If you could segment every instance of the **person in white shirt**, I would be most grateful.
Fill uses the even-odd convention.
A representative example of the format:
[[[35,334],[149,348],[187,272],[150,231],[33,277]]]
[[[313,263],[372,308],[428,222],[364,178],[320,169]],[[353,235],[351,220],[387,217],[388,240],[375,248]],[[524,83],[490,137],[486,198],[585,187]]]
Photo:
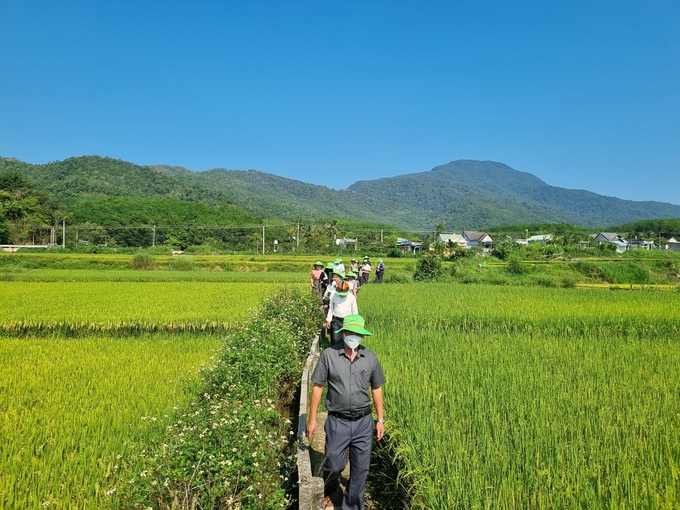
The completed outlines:
[[[348,271],[346,274],[347,281],[350,285],[350,291],[356,298],[358,291],[358,281],[356,278],[356,274],[352,271]]]
[[[362,285],[369,282],[368,281],[370,276],[371,268],[370,262],[368,258],[365,258],[362,264],[361,269],[362,275],[362,279],[361,283]]]
[[[339,283],[342,282],[345,277],[345,273],[335,270],[333,270],[330,283],[327,288],[323,296],[323,302],[329,303],[336,290]]]
[[[333,266],[334,271],[338,271],[342,273],[345,273],[345,267],[343,263],[341,258],[336,258],[334,261],[334,268]]]
[[[342,337],[339,331],[342,327],[343,321],[346,316],[358,314],[358,307],[356,299],[354,295],[350,290],[350,284],[346,281],[340,281],[335,291],[330,299],[328,312],[326,318],[326,327],[331,333],[331,346],[342,341]]]

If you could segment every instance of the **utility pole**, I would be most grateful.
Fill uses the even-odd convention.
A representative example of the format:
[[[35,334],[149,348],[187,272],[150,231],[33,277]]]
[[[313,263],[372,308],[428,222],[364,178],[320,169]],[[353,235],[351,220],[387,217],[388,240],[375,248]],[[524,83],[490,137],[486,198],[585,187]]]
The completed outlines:
[[[263,224],[262,229],[262,253],[264,256],[265,252],[265,227]]]
[[[154,224],[152,227],[152,248],[156,247],[155,246],[156,231],[156,227]]]
[[[299,252],[300,238],[300,222],[298,219],[297,224],[296,245],[296,251]]]
[[[63,219],[62,232],[62,248],[65,249],[65,239],[66,235],[65,224],[65,219]]]

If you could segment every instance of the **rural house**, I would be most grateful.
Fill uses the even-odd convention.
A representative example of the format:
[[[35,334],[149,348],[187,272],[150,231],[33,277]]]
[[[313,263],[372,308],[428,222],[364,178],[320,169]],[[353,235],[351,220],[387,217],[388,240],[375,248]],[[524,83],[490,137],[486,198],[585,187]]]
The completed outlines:
[[[352,244],[354,245],[354,249],[356,252],[357,248],[358,242],[357,238],[350,238],[344,237],[336,239],[336,245],[341,247],[346,250],[348,244]]]
[[[492,248],[493,244],[493,240],[488,234],[484,232],[470,231],[463,231],[463,237],[466,242],[467,247],[470,248],[478,246],[482,246],[484,249],[484,251],[488,251]]]
[[[654,249],[655,245],[654,241],[643,240],[641,239],[637,239],[630,242],[629,247],[632,249],[641,249],[650,250]]]
[[[401,238],[397,238],[396,247],[400,249],[405,252],[406,251],[411,251],[415,253],[417,251],[422,251],[422,242],[418,241],[411,241],[407,239]]]
[[[538,243],[543,244],[547,242],[552,242],[554,238],[553,234],[540,234],[542,235],[538,235],[530,236],[527,240],[527,244]]]
[[[625,252],[628,248],[629,243],[626,239],[622,238],[619,234],[615,233],[605,232],[601,232],[591,236],[598,244],[607,243],[611,243],[616,245],[616,249],[617,253]]]
[[[667,249],[680,252],[680,242],[678,241],[673,237],[671,237],[667,242],[665,246],[665,249]]]
[[[450,242],[456,246],[463,247],[463,248],[467,247],[467,241],[460,235],[453,233],[440,233],[438,236],[437,241],[447,244]]]

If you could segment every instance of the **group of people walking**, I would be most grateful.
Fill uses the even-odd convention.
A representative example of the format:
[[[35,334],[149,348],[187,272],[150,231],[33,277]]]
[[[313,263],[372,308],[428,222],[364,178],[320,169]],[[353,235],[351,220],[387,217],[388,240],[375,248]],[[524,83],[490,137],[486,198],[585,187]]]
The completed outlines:
[[[360,266],[356,259],[351,259],[349,269],[346,269],[341,258],[337,258],[325,265],[320,260],[316,261],[310,275],[310,282],[313,293],[318,296],[320,302],[323,306],[326,313],[326,329],[331,333],[331,345],[342,341],[340,335],[334,332],[339,330],[345,317],[352,314],[358,314],[357,296],[361,286],[368,283],[371,271],[370,257],[366,256]],[[375,274],[375,283],[382,283],[385,267],[382,257],[378,258]]]
[[[324,507],[329,505],[331,496],[339,486],[339,476],[346,466],[348,450],[350,462],[350,475],[342,502],[342,510],[361,510],[365,509],[364,498],[365,484],[369,469],[373,439],[380,440],[385,432],[382,387],[386,380],[381,365],[373,351],[361,345],[363,338],[373,334],[365,328],[365,320],[358,312],[357,295],[362,284],[368,283],[371,270],[370,259],[365,257],[361,266],[353,258],[347,272],[340,257],[325,265],[320,261],[315,262],[311,275],[312,292],[317,295],[326,313],[325,327],[331,336],[331,346],[322,352],[311,378],[313,385],[306,433],[309,438],[316,433],[316,416],[324,387],[328,386],[325,403],[328,414],[324,427],[326,436],[323,472],[324,480]],[[385,268],[382,258],[377,258],[375,282],[381,284]],[[373,421],[371,407],[371,397],[378,418]]]
[[[350,285],[352,294],[356,297],[361,286],[368,283],[372,269],[370,259],[367,255],[360,265],[356,259],[351,259],[349,269],[346,269],[341,258],[336,258],[333,262],[329,262],[325,265],[319,260],[314,263],[314,267],[310,275],[310,283],[314,294],[318,295],[320,300],[322,300],[327,297],[329,289],[333,284],[333,274],[338,274],[342,280],[346,280]],[[385,266],[382,258],[378,258],[375,270],[375,283],[383,283],[383,278],[385,270]]]

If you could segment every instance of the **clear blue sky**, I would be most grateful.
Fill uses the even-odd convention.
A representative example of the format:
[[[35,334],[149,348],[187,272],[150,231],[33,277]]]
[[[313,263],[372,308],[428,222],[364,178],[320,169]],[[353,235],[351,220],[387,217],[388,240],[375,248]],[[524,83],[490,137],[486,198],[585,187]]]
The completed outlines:
[[[201,171],[212,168],[253,169],[340,189],[358,180],[425,171],[456,159],[494,160],[537,176],[549,184],[635,200],[656,200],[680,204],[680,1],[626,0],[456,1],[277,1],[0,0],[0,155],[38,164],[83,155],[111,156],[138,164],[170,164]]]

